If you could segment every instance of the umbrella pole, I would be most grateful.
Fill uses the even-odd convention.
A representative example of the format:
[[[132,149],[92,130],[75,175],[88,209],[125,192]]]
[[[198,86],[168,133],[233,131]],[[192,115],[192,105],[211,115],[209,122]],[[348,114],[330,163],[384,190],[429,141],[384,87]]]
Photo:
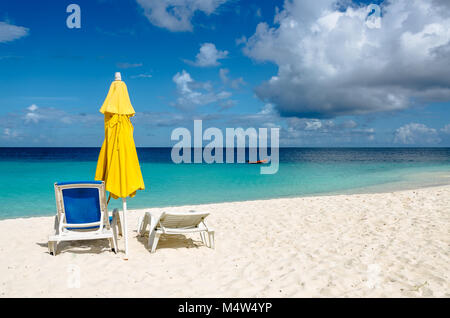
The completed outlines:
[[[126,198],[122,198],[123,208],[123,232],[125,239],[125,259],[128,259],[128,245],[127,220],[127,207]]]

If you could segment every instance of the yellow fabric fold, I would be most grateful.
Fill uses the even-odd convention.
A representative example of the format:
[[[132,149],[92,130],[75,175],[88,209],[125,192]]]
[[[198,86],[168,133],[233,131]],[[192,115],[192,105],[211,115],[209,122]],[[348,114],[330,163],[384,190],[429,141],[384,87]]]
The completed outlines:
[[[134,109],[131,104],[126,84],[122,81],[114,81],[111,85],[109,91],[105,100],[100,110],[100,112],[104,114],[108,113],[133,116],[135,113]]]

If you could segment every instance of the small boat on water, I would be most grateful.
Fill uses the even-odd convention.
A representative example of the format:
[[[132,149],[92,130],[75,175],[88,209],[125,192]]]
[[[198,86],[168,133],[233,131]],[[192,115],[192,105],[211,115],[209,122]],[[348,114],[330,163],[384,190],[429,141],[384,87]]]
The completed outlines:
[[[269,161],[266,159],[262,160],[254,161],[247,161],[248,164],[261,164],[266,163]]]

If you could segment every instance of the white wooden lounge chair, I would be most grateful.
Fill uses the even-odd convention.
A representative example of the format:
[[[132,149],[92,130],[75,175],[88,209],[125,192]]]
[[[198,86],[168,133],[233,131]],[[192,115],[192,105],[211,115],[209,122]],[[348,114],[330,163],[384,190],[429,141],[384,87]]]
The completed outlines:
[[[146,212],[144,216],[139,219],[137,233],[138,231],[138,236],[143,236],[148,225],[150,225],[148,247],[151,251],[151,253],[155,252],[159,239],[161,234],[182,234],[199,232],[203,243],[210,248],[214,248],[214,230],[206,225],[205,219],[210,213],[198,212],[163,212],[158,219],[155,215],[150,212]]]
[[[107,207],[105,185],[103,181],[85,181],[81,182],[74,182],[54,183],[57,212],[54,225],[54,234],[48,237],[48,247],[50,255],[56,255],[57,247],[57,242],[63,241],[108,239],[110,243],[112,251],[116,253],[118,251],[117,244],[117,232],[121,233],[119,212],[118,209],[113,210],[112,217],[109,217]]]

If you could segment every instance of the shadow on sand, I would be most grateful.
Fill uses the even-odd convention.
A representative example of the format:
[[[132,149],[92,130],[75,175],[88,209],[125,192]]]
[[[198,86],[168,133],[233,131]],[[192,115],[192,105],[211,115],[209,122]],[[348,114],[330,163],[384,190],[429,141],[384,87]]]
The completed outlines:
[[[170,235],[162,234],[159,240],[156,250],[161,249],[170,248],[174,249],[181,248],[196,248],[204,246],[201,240],[193,240],[192,238],[188,238],[184,235],[178,234],[172,234]],[[144,245],[148,251],[148,239],[149,233],[147,232],[142,236],[135,237],[137,240]]]
[[[66,253],[79,254],[101,254],[106,252],[113,253],[108,239],[100,239],[98,240],[72,241],[62,241],[57,244],[57,255]],[[48,249],[48,243],[35,243],[45,249],[45,253],[49,254]]]

